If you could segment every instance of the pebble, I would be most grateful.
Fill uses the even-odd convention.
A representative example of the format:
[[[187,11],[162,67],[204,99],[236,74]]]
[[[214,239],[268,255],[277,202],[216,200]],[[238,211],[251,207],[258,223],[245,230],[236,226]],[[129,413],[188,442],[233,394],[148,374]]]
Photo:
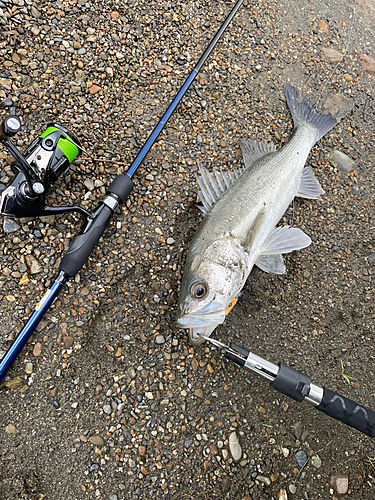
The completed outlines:
[[[277,499],[278,500],[288,500],[288,498],[287,491],[285,489],[281,489],[278,494]]]
[[[103,408],[104,413],[108,414],[109,415],[111,414],[112,410],[111,406],[107,404],[108,405],[104,405]]]
[[[33,372],[33,364],[31,362],[27,362],[29,363],[26,363],[25,368],[25,373],[29,375]]]
[[[156,344],[160,345],[165,343],[165,339],[163,335],[160,334],[156,336],[155,341]]]
[[[317,469],[321,467],[322,463],[322,462],[319,456],[317,455],[313,455],[311,458],[311,464]]]
[[[355,165],[355,161],[347,155],[337,150],[332,150],[329,156],[329,160],[332,165],[336,168],[338,168],[341,172],[345,173],[349,173],[354,169]]]
[[[39,357],[41,354],[42,350],[42,346],[40,342],[37,342],[34,347],[33,350],[33,354],[35,357]]]
[[[242,448],[239,441],[237,433],[234,431],[230,434],[229,439],[229,450],[233,459],[235,462],[239,462],[241,460],[242,456]]]
[[[290,483],[289,488],[290,493],[295,494],[297,490],[296,486],[292,484],[291,485]]]
[[[8,434],[15,434],[16,432],[16,427],[12,424],[8,424],[5,428],[5,432]]]
[[[270,486],[271,482],[270,478],[267,477],[262,475],[258,475],[257,478],[258,482],[259,481],[266,486]]]
[[[335,475],[331,476],[331,484],[335,489],[336,493],[341,496],[341,495],[345,495],[348,491],[349,482],[348,481],[348,476],[346,475],[341,474],[339,475]]]
[[[36,274],[40,273],[43,269],[43,268],[36,258],[30,254],[25,256],[26,264],[31,274]]]
[[[88,441],[92,444],[96,446],[104,446],[105,442],[103,438],[99,435],[96,434],[88,438]]]
[[[4,232],[8,234],[18,231],[20,228],[20,227],[14,219],[9,218],[5,218],[3,224],[3,228]]]
[[[291,426],[294,436],[298,439],[302,438],[301,437],[302,431],[302,426],[300,421]]]
[[[296,460],[299,467],[302,468],[305,464],[307,460],[307,455],[304,450],[298,450],[295,455]]]
[[[134,379],[136,376],[136,371],[134,367],[132,366],[131,366],[127,369],[129,377],[132,379]]]

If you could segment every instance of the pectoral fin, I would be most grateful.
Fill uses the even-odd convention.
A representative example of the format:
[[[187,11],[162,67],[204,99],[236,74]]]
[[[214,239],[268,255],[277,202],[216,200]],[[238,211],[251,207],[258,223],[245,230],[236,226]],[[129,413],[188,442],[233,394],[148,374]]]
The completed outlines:
[[[267,239],[260,255],[254,264],[267,273],[283,274],[285,271],[285,267],[283,261],[282,254],[287,253],[307,247],[311,243],[311,239],[301,230],[297,228],[293,228],[289,226],[283,226],[275,229]]]
[[[284,274],[286,269],[284,264],[282,255],[262,255],[256,260],[255,265],[262,270],[268,273],[280,274]]]
[[[300,183],[298,191],[296,196],[303,198],[310,199],[317,199],[321,195],[325,193],[320,184],[314,175],[311,167],[309,165],[303,169]]]

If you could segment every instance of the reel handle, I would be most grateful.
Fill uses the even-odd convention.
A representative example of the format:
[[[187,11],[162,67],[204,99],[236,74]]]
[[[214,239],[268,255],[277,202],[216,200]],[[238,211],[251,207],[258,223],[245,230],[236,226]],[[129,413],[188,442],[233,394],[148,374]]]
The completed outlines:
[[[15,136],[21,129],[21,122],[18,117],[14,115],[9,115],[11,116],[6,117],[2,123],[0,127],[0,141],[4,141],[11,137]]]
[[[99,206],[87,220],[80,233],[73,238],[70,247],[63,257],[59,266],[59,270],[65,273],[72,278],[82,267],[103,234],[110,220],[118,206],[126,200],[133,188],[133,184],[131,178],[127,175],[120,175],[115,178],[109,186],[105,197]]]

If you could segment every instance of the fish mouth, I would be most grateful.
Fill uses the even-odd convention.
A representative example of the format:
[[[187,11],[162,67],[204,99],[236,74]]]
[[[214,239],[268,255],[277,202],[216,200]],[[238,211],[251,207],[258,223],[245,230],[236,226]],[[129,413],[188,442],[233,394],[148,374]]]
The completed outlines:
[[[205,341],[201,336],[202,335],[209,337],[216,327],[219,324],[223,323],[225,319],[225,308],[220,304],[216,302],[211,302],[198,311],[184,315],[183,312],[177,320],[177,323],[180,328],[188,330],[188,334],[191,342],[196,347]]]

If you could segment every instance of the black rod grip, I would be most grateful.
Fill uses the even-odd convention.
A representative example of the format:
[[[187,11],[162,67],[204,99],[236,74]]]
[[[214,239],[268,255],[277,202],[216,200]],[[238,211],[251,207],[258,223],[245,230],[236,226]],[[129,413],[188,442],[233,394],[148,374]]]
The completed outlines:
[[[123,175],[118,175],[112,182],[108,188],[107,191],[108,194],[112,193],[116,195],[120,199],[122,204],[127,199],[133,188],[133,184],[131,178],[127,174]]]
[[[94,248],[103,234],[114,212],[114,208],[104,200],[93,214],[92,218],[88,219],[80,234],[76,235],[73,239],[68,250],[63,257],[60,263],[59,270],[64,272],[70,277],[75,276],[85,263]],[[108,198],[111,198],[115,205],[119,202],[123,203],[132,190],[133,186],[132,182],[129,176],[125,175],[120,175],[115,178],[109,187],[107,191]]]
[[[323,388],[323,398],[317,409],[329,416],[338,420],[353,428],[354,428],[366,434],[371,437],[375,438],[375,412],[357,403],[326,388]]]

